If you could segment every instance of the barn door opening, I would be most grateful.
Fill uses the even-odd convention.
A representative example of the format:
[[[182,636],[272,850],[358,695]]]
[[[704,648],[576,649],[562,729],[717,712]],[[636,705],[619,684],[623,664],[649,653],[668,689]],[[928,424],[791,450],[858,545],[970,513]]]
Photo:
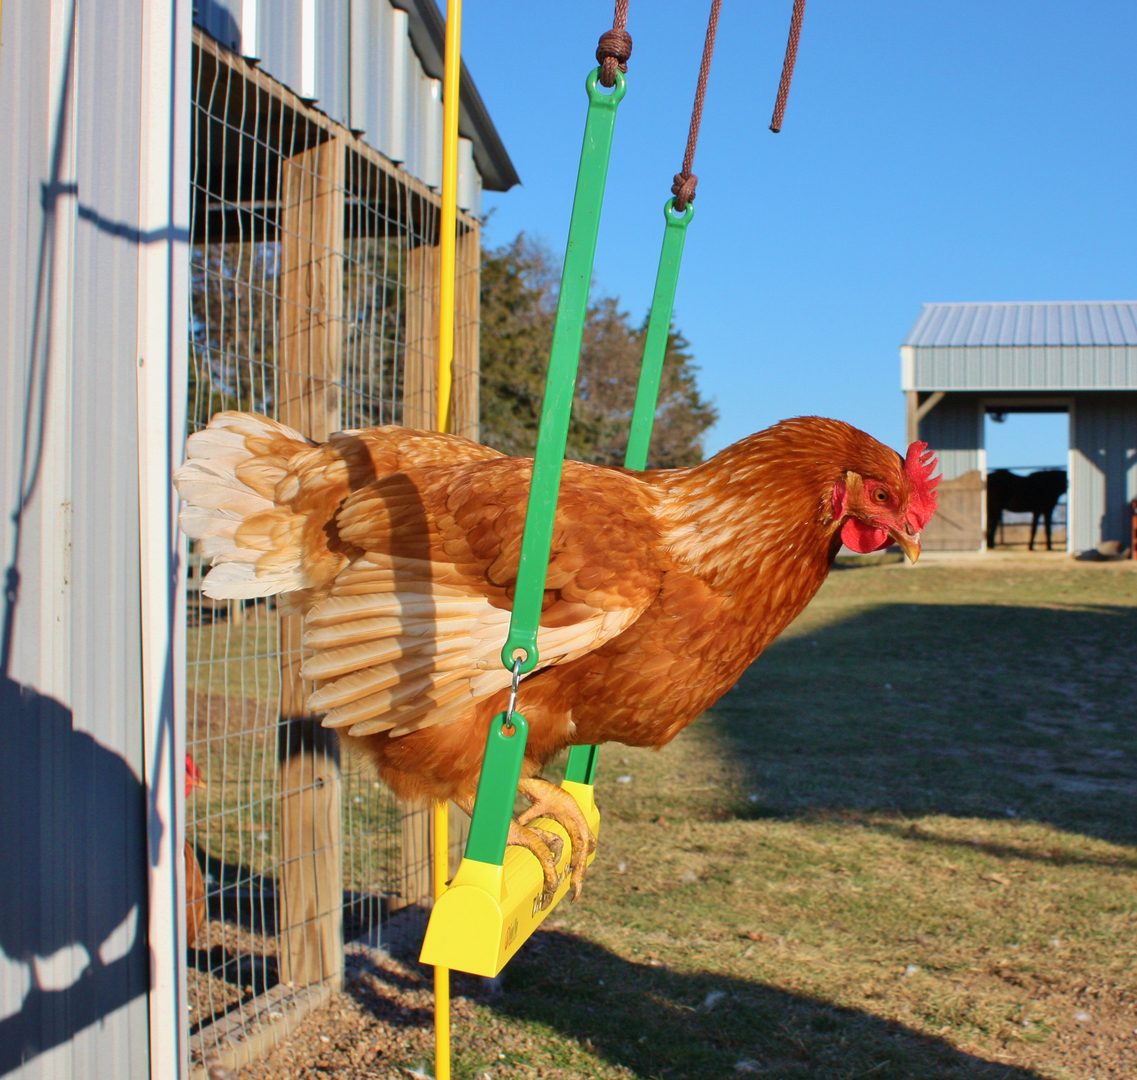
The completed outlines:
[[[1038,513],[1034,550],[1046,550],[1045,511],[1051,505],[1051,546],[1053,550],[1067,551],[1069,535],[1067,513],[1068,461],[1071,435],[1069,409],[1064,405],[1042,406],[1024,406],[989,404],[985,408],[983,437],[987,499],[985,528],[988,548],[1029,550],[1032,521]]]

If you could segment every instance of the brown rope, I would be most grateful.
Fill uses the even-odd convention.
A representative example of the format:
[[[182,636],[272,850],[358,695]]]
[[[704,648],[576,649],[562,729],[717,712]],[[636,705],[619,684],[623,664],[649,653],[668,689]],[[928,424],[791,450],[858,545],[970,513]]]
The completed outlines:
[[[632,52],[632,39],[626,30],[629,0],[616,0],[612,28],[601,35],[596,52],[596,58],[601,70],[600,83],[605,87],[609,88],[615,85],[617,69],[624,74],[627,70],[627,62]]]
[[[805,7],[805,0],[794,0],[791,24],[783,68],[770,129],[773,133],[779,133],[781,129],[795,64]]]
[[[681,172],[675,175],[671,191],[675,199],[674,207],[680,213],[685,212],[688,203],[694,200],[698,179],[692,172],[709,72],[712,60],[721,4],[721,0],[712,0],[702,58],[684,158]]]

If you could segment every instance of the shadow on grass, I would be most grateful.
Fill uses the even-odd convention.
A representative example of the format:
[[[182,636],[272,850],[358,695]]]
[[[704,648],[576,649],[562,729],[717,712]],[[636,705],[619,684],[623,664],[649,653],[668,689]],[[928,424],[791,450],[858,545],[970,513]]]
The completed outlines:
[[[1116,606],[1038,607],[888,603],[772,645],[712,711],[712,729],[726,759],[741,764],[740,783],[752,785],[755,797],[742,815],[795,816],[818,809],[892,813],[909,817],[940,813],[961,817],[1026,818],[1115,842],[1137,844],[1137,710],[1133,706],[1133,672],[1137,667],[1137,608]]]
[[[976,837],[969,840],[955,836],[939,835],[927,824],[877,818],[865,820],[864,815],[841,814],[841,818],[857,821],[869,828],[905,839],[947,848],[955,848],[963,844],[998,858],[1010,858],[1056,866],[1087,866],[1110,867],[1128,870],[1137,870],[1137,857],[1121,855],[1096,855],[1033,848],[1028,846],[994,842]]]
[[[535,934],[506,970],[499,995],[487,996],[484,982],[456,976],[456,991],[478,998],[504,1017],[539,1023],[588,1047],[607,1060],[630,1070],[636,1077],[678,1080],[721,1080],[726,1077],[751,1075],[798,1080],[849,1080],[866,1077],[912,1080],[1039,1080],[1039,1073],[987,1061],[963,1052],[941,1040],[857,1010],[839,1007],[759,983],[707,973],[684,973],[627,960],[587,940],[557,931]]]

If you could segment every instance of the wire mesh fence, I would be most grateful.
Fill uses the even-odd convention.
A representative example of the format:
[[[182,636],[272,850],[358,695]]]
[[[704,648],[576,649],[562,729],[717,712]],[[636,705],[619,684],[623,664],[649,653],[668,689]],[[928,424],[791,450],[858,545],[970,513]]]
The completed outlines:
[[[433,192],[250,64],[195,31],[193,79],[190,368],[188,434],[225,408],[265,413],[318,440],[339,429],[394,423],[431,428],[435,416],[439,199]],[[382,941],[385,923],[403,908],[430,903],[429,813],[402,806],[363,764],[341,758],[335,738],[305,708],[299,617],[280,614],[273,601],[213,601],[200,592],[206,566],[193,548],[189,555],[187,653],[187,919],[190,936],[188,983],[193,1064],[279,1018],[287,1008],[339,984],[346,940]],[[476,220],[461,214],[452,430],[477,439],[479,229]],[[453,829],[452,861],[457,858],[465,834]]]

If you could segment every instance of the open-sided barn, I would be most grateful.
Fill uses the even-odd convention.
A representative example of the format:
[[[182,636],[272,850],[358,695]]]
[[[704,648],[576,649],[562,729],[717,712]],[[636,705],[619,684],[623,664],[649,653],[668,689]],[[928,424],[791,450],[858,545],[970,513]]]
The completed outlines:
[[[929,550],[978,550],[985,546],[985,486],[984,417],[986,413],[1059,412],[1069,416],[1067,544],[1071,551],[1088,550],[1108,540],[1128,545],[1131,500],[1137,497],[1137,302],[926,304],[901,346],[901,384],[906,394],[909,439],[924,438],[937,452],[943,469],[940,509],[924,539]]]

